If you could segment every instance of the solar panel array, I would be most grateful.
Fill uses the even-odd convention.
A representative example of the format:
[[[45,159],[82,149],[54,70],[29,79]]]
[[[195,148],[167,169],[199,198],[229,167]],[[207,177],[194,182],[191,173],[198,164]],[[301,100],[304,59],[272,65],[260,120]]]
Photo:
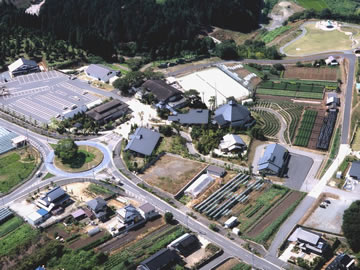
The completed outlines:
[[[19,136],[17,134],[10,131],[2,127],[0,127],[0,154],[2,154],[11,150],[15,148],[12,144],[12,139]]]
[[[336,121],[337,117],[337,111],[329,111],[328,116],[324,118],[324,122],[321,128],[316,147],[319,149],[326,150],[330,147],[329,146]]]
[[[0,208],[0,223],[2,223],[2,221],[6,220],[8,217],[13,215],[13,212],[8,208]]]

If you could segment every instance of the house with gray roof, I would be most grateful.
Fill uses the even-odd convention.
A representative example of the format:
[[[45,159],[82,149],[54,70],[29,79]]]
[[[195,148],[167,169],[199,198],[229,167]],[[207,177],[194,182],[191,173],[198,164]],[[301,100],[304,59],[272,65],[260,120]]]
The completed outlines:
[[[87,206],[100,221],[104,221],[106,220],[107,210],[107,205],[106,201],[102,198],[100,197],[98,197],[94,199],[87,202]]]
[[[136,223],[140,220],[142,219],[142,217],[138,210],[132,205],[130,203],[129,205],[117,210],[117,216],[120,222],[128,225]]]
[[[168,117],[168,121],[172,121],[177,122],[184,125],[195,125],[208,124],[209,120],[209,110],[205,109],[190,109],[189,112],[182,114],[173,115]]]
[[[150,156],[156,147],[160,139],[160,133],[157,132],[143,127],[140,127],[136,129],[136,131],[131,135],[130,135],[128,144],[127,145],[124,150],[126,151],[129,150],[144,156]]]
[[[360,161],[353,161],[351,165],[351,167],[349,171],[349,176],[354,179],[359,180],[360,180]]]
[[[103,124],[109,122],[109,121],[113,121],[125,115],[129,112],[129,106],[125,103],[119,100],[115,99],[94,108],[87,112],[86,113],[87,116],[91,118],[99,124]]]
[[[91,64],[85,71],[86,75],[91,78],[105,83],[108,83],[111,78],[117,76],[119,72],[116,71],[105,66],[98,64]]]
[[[166,270],[171,269],[171,266],[175,264],[179,259],[179,257],[176,252],[175,250],[172,250],[164,248],[140,263],[140,264],[137,268],[137,270]]]
[[[58,207],[67,205],[70,201],[70,197],[61,187],[57,187],[44,194],[44,196],[40,198],[36,201],[36,205],[45,210],[50,211],[57,208]]]
[[[152,93],[159,102],[164,103],[173,102],[182,98],[182,92],[175,88],[167,84],[165,81],[161,80],[147,80],[142,86],[144,89]]]
[[[322,238],[320,234],[308,231],[303,229],[299,227],[292,233],[288,239],[288,241],[293,242],[297,242],[302,250],[308,253],[313,253],[318,255],[322,255],[329,251],[329,246],[327,242]]]
[[[354,270],[356,269],[355,260],[348,255],[344,253],[343,253],[341,254],[340,254],[333,260],[331,262],[325,269],[326,270]]]
[[[253,119],[249,110],[244,106],[239,104],[232,100],[231,99],[228,103],[221,106],[215,111],[214,121],[221,127],[227,126],[236,127],[246,128],[251,127],[254,123],[255,125],[255,120]]]
[[[30,60],[23,58],[19,58],[18,60],[8,66],[9,73],[11,77],[15,77],[21,75],[38,72],[40,72],[40,69],[36,62],[32,60]]]
[[[222,152],[227,153],[241,152],[245,150],[247,148],[246,144],[239,135],[231,134],[226,134],[223,138],[219,145],[219,148]]]
[[[276,175],[281,176],[284,170],[287,165],[290,155],[286,148],[278,144],[269,144],[271,145],[267,145],[265,151],[263,155],[260,159],[258,163],[258,170],[260,173]]]

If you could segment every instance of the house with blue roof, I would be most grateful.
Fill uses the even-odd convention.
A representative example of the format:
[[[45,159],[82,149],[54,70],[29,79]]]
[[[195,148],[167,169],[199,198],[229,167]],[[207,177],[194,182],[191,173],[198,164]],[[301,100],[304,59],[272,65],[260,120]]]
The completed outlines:
[[[244,106],[237,103],[233,100],[230,100],[228,103],[221,106],[215,111],[214,121],[221,127],[231,126],[232,127],[248,128],[255,124],[255,119],[252,117],[250,112],[247,107]]]
[[[131,135],[130,135],[128,144],[127,145],[124,150],[127,151],[129,150],[144,156],[150,156],[156,147],[160,139],[161,135],[157,132],[143,127],[140,127],[136,129],[136,131]]]
[[[267,146],[263,155],[260,159],[258,163],[258,169],[259,173],[274,175],[281,176],[288,163],[290,155],[289,154],[288,150],[284,147],[278,144],[271,144]]]

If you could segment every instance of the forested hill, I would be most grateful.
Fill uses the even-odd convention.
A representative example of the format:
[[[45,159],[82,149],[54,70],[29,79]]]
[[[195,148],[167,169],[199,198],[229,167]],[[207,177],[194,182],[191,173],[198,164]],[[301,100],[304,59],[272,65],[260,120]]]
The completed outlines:
[[[124,51],[150,52],[155,56],[160,55],[174,55],[183,50],[192,50],[197,47],[205,47],[196,40],[201,30],[208,26],[212,25],[244,32],[248,32],[257,28],[261,9],[262,0],[148,0],[68,0],[64,1],[54,0],[47,0],[40,13],[40,17],[33,20],[32,24],[44,31],[56,34],[57,38],[69,40],[93,52],[102,54],[106,50],[109,54],[112,48],[119,48]],[[134,42],[130,47],[123,43]]]

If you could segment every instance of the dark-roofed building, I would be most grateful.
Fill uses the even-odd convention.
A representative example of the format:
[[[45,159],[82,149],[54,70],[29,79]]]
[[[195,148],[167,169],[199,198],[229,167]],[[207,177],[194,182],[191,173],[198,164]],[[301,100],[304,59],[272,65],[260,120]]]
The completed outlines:
[[[8,208],[6,207],[2,207],[4,208],[0,208],[0,224],[4,223],[6,221],[12,217],[13,216],[13,212]]]
[[[351,167],[349,171],[349,176],[354,179],[359,180],[360,180],[360,161],[353,161],[351,165]]]
[[[346,254],[343,253],[339,255],[324,269],[327,270],[351,270],[355,269],[355,260]]]
[[[145,156],[147,156],[151,155],[158,143],[160,138],[160,133],[157,132],[143,127],[138,127],[134,133],[134,134],[130,135],[128,144],[127,145],[124,150],[126,151],[129,150]]]
[[[231,99],[228,103],[221,106],[215,111],[215,115],[214,119],[217,124],[221,127],[228,126],[236,127],[247,128],[251,126],[255,123],[255,121],[252,117],[250,111],[244,106],[239,104],[232,100]]]
[[[36,205],[48,211],[50,211],[57,208],[58,207],[67,205],[69,203],[70,199],[69,195],[60,187],[56,187],[48,192],[42,197],[36,201]]]
[[[289,241],[293,242],[297,242],[302,250],[306,252],[314,253],[318,255],[323,255],[327,252],[329,251],[329,246],[327,242],[323,239],[322,240],[321,235],[316,233],[305,230],[299,227],[292,233],[288,240]]]
[[[83,209],[79,208],[79,209],[71,213],[71,215],[74,219],[79,220],[80,220],[84,218],[87,216],[86,213]]]
[[[30,60],[23,58],[19,58],[18,60],[8,66],[9,72],[12,77],[15,77],[21,75],[37,72],[40,72],[40,69],[36,62],[32,60]]]
[[[119,100],[115,99],[114,99],[97,107],[90,110],[90,111],[86,112],[87,117],[88,116],[98,123],[101,124],[107,123],[107,122],[116,120],[124,115],[129,111],[128,106],[127,104]]]
[[[225,169],[218,166],[213,165],[209,165],[207,168],[207,173],[213,175],[214,175],[218,177],[223,177],[225,174],[226,173]]]
[[[170,243],[167,247],[170,249],[176,250],[178,252],[182,255],[186,257],[200,247],[198,238],[194,235],[193,234],[185,233],[185,234],[176,239]]]
[[[121,223],[128,224],[128,225],[131,224],[137,223],[138,221],[142,219],[142,218],[140,214],[136,208],[132,205],[130,204],[116,211],[118,216],[118,218]]]
[[[188,113],[169,116],[168,119],[170,121],[178,122],[181,124],[187,125],[204,124],[208,124],[209,120],[209,110],[203,109],[190,109]]]
[[[108,83],[111,78],[115,76],[117,76],[117,72],[105,66],[98,64],[91,64],[85,71],[86,75],[96,80],[103,81],[101,82]]]
[[[147,91],[152,92],[155,97],[159,102],[163,103],[172,102],[181,99],[182,95],[182,92],[169,85],[164,81],[160,80],[148,80],[142,85]]]
[[[137,270],[166,270],[171,269],[171,266],[177,262],[179,258],[174,250],[171,250],[164,248],[151,256],[147,259],[140,263],[140,264],[137,268]]]
[[[287,165],[290,156],[289,153],[286,148],[278,144],[271,144],[267,146],[263,155],[260,159],[258,163],[258,169],[260,173],[276,175],[282,176],[281,175]]]
[[[93,213],[100,221],[104,221],[106,220],[107,212],[107,204],[105,200],[102,198],[98,197],[94,199],[87,202],[87,205],[89,208]]]

